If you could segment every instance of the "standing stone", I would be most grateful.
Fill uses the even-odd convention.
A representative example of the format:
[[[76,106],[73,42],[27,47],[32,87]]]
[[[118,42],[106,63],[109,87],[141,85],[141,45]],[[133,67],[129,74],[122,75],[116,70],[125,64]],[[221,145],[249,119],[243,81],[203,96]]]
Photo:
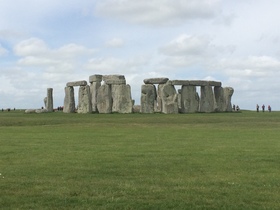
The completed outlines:
[[[233,88],[229,87],[221,88],[223,87],[214,87],[214,91],[216,103],[217,103],[217,111],[222,112],[230,112],[232,111],[231,98],[233,94],[234,91]]]
[[[154,85],[151,84],[141,85],[141,113],[154,113],[154,103],[156,99],[157,95],[156,93],[156,89]]]
[[[227,112],[231,112],[232,110],[232,108],[231,99],[234,92],[234,89],[231,87],[225,87],[224,89],[224,93],[225,107],[225,111]]]
[[[199,108],[199,96],[197,92],[196,91],[196,86],[182,86],[181,93],[181,113],[191,113],[198,112]]]
[[[84,86],[80,86],[79,90],[78,99],[78,107],[77,112],[80,113],[91,113],[92,111],[91,101],[90,94],[90,89],[88,85]]]
[[[96,75],[98,74],[89,76],[90,87],[91,99],[92,111],[94,112],[98,112],[97,105],[97,96],[98,88],[101,86],[102,78],[104,76],[100,75]]]
[[[159,95],[162,100],[162,113],[169,114],[173,114],[178,113],[178,95],[176,90],[174,86],[170,84],[161,84],[163,85],[159,85]]]
[[[97,108],[99,113],[112,113],[112,100],[111,85],[104,84],[98,88],[97,95]]]
[[[112,85],[111,87],[113,104],[112,105],[112,112],[125,113],[132,113],[133,105],[133,101],[131,97],[131,89],[130,85],[127,85],[124,84],[120,85]]]
[[[181,113],[182,103],[182,97],[181,92],[182,94],[182,89],[178,89],[178,109],[179,113]]]
[[[65,92],[64,105],[63,112],[66,113],[74,113],[75,111],[75,105],[74,92],[74,88],[70,86],[69,87],[65,87]]]
[[[200,108],[200,112],[213,112],[217,110],[216,104],[215,102],[213,90],[211,86],[201,86],[201,91]]]
[[[44,106],[46,109],[47,105],[47,97],[45,97],[44,100]]]
[[[46,110],[49,112],[53,112],[53,90],[52,88],[48,88],[47,91],[47,97],[46,106]]]

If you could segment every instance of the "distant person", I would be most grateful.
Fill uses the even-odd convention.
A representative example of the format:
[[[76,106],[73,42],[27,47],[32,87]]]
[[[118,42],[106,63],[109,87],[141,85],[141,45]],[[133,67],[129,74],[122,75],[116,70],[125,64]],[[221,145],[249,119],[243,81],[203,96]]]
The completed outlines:
[[[263,103],[262,108],[263,113],[265,110],[265,105]]]
[[[272,106],[268,105],[268,111],[271,112],[271,107]]]
[[[259,112],[259,105],[257,103],[256,108],[257,112]]]
[[[234,112],[236,108],[234,104],[233,105],[233,110]]]
[[[236,107],[236,111],[239,111],[240,109],[238,105]]]

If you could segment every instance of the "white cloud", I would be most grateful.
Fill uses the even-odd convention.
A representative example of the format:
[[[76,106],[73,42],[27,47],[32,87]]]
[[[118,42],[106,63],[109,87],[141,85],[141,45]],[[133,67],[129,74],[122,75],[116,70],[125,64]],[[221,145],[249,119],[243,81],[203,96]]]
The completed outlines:
[[[176,3],[172,0],[156,0],[142,1],[120,0],[104,0],[97,2],[96,6],[95,11],[97,15],[102,16],[116,18],[124,20],[128,22],[137,23],[142,23],[150,25],[159,24],[161,25],[172,24],[184,21],[184,20],[212,18],[216,15],[220,8],[220,0],[187,0],[189,1],[181,0],[177,0]]]
[[[47,53],[49,50],[46,44],[43,40],[36,38],[32,38],[22,41],[15,46],[14,49],[15,54],[19,56],[28,56],[39,55]]]
[[[124,41],[122,39],[118,38],[114,38],[112,39],[107,42],[106,41],[106,45],[107,47],[116,48],[122,47],[124,45]]]

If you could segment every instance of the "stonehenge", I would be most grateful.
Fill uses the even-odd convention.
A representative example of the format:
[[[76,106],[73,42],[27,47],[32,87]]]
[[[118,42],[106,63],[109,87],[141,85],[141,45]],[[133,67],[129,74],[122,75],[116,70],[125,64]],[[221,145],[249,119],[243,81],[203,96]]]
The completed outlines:
[[[85,80],[79,81],[70,82],[66,83],[65,91],[64,106],[63,112],[66,113],[102,113],[106,114],[115,112],[118,113],[132,113],[134,103],[131,97],[131,89],[130,85],[126,84],[126,80],[124,75],[100,75],[96,74],[89,77],[89,86]],[[77,109],[75,108],[74,87],[79,85],[79,89],[78,104]]]
[[[167,78],[152,78],[143,80],[144,84],[141,88],[141,113],[152,113],[159,112],[167,114],[205,112],[205,113],[216,112],[232,112],[231,100],[232,94],[233,96],[234,89],[230,87],[223,88],[221,82],[217,81],[193,80],[170,80]],[[197,87],[200,87],[200,96],[197,91]],[[175,86],[179,86],[182,88],[176,90]]]
[[[142,80],[144,83],[141,87],[141,92],[140,105],[135,105],[131,95],[131,88],[129,84],[126,84],[126,80],[124,75],[102,75],[97,74],[89,76],[89,84],[86,80],[67,82],[64,91],[65,93],[63,111],[65,113],[99,113],[103,114],[116,113],[128,113],[139,112],[145,114],[158,113],[171,114],[204,112],[202,113],[221,112],[233,112],[232,107],[231,100],[234,90],[232,87],[222,87],[222,83],[218,81],[194,80],[170,80],[167,78],[150,78]],[[44,98],[45,109],[39,110],[26,110],[26,113],[41,113],[53,111],[53,88],[47,88],[47,97]],[[78,87],[78,102],[75,101],[74,87]]]

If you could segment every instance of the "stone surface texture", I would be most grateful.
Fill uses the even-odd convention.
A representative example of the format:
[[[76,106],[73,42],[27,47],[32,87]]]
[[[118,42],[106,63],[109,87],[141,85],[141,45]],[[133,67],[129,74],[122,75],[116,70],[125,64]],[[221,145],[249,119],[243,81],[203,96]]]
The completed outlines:
[[[53,88],[48,88],[47,91],[47,95],[46,106],[46,110],[49,112],[53,112]]]
[[[98,74],[89,76],[89,81],[90,83],[95,82],[101,82],[102,81],[102,77],[104,76],[100,75],[96,75]]]
[[[111,85],[103,84],[98,88],[97,99],[97,108],[99,113],[112,113],[112,100]]]
[[[144,79],[144,83],[147,84],[164,84],[170,79],[166,78],[147,78],[149,79]]]
[[[130,85],[120,84],[122,85],[113,85],[111,86],[112,96],[112,112],[125,113],[132,113],[133,105],[133,101],[131,97],[131,89]]]
[[[199,96],[197,92],[196,91],[196,86],[192,86],[188,85],[189,86],[182,86],[181,91],[181,110],[180,108],[181,113],[191,113],[198,112],[199,110]]]
[[[91,113],[92,111],[91,101],[90,92],[90,88],[87,84],[86,86],[80,86],[79,90],[78,99],[78,105],[77,112],[79,113],[83,113],[83,114],[87,113]]]
[[[86,86],[87,85],[87,81],[83,80],[81,81],[77,81],[69,82],[65,85],[68,87],[81,86]]]
[[[126,80],[124,75],[103,75],[103,81],[108,85],[115,85],[126,84]]]
[[[177,92],[174,86],[169,84],[162,84],[164,85],[159,85],[159,95],[162,100],[162,113],[169,114],[174,114],[178,113],[178,97]]]
[[[200,112],[207,112],[207,113],[211,112],[215,112],[217,109],[216,105],[213,91],[212,86],[201,86],[200,104]]]
[[[95,82],[91,82],[90,84],[90,88],[91,100],[92,112],[98,112],[97,105],[97,97],[98,89],[100,88],[101,84],[101,82],[99,81]]]
[[[156,91],[156,87],[154,85],[150,84],[146,84],[141,86],[141,113],[154,113],[154,103],[156,99],[157,96]]]
[[[70,86],[71,87],[65,87],[65,92],[64,105],[63,112],[66,113],[74,113],[75,111],[75,105],[74,92],[74,88]]]

